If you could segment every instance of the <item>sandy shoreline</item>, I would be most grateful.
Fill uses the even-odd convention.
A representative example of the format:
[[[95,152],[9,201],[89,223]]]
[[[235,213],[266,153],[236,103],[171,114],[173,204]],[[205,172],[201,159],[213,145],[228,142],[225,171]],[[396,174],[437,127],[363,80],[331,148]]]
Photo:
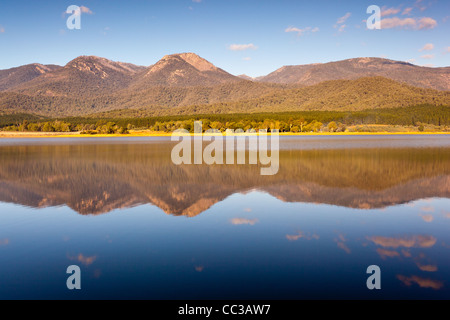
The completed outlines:
[[[0,139],[3,138],[97,138],[120,137],[171,137],[173,133],[161,133],[145,131],[140,131],[132,132],[129,134],[103,134],[89,135],[81,134],[78,132],[62,133],[50,132],[46,133],[38,132],[12,132],[0,131]],[[330,133],[280,133],[279,136],[334,136],[379,135],[450,135],[450,132],[348,132]]]

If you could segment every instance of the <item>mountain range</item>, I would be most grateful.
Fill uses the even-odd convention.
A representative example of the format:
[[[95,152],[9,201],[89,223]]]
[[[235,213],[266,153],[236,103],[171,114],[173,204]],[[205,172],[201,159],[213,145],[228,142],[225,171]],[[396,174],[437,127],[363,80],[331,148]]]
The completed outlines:
[[[438,68],[421,67],[405,62],[391,60],[379,58],[356,58],[342,61],[319,64],[315,64],[295,66],[285,66],[259,80],[265,82],[288,84],[297,84],[307,86],[317,84],[324,81],[345,79],[348,80],[354,80],[359,78],[377,76],[384,77],[411,85],[416,87],[429,88],[440,90],[450,90],[450,67]]]
[[[146,109],[158,114],[168,114],[222,112],[264,112],[314,110],[356,110],[416,105],[422,103],[437,105],[450,105],[450,67],[440,68],[419,67],[409,63],[378,58],[359,58],[327,63],[296,66],[285,66],[266,76],[254,79],[244,75],[234,76],[193,53],[166,55],[154,65],[146,67],[90,56],[80,56],[64,66],[32,64],[6,70],[0,70],[0,111],[6,113],[22,112],[50,116],[76,116],[123,109]]]

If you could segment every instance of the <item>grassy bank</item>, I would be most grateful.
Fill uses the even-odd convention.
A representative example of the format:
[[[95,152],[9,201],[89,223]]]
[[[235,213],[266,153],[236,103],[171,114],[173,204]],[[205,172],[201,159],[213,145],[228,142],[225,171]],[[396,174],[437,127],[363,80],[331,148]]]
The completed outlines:
[[[54,133],[31,132],[0,132],[0,138],[55,138],[100,138],[123,137],[171,137],[173,133],[164,133],[147,130],[139,130],[135,131],[132,131],[128,134],[95,134],[93,135],[81,134],[81,132],[60,133],[52,132]],[[450,132],[430,132],[408,131],[401,131],[393,132],[382,131],[378,132],[337,132],[333,133],[329,132],[325,132],[293,133],[279,133],[280,136],[351,136],[374,135],[386,136],[393,135],[450,135]],[[193,136],[195,134],[189,134]]]

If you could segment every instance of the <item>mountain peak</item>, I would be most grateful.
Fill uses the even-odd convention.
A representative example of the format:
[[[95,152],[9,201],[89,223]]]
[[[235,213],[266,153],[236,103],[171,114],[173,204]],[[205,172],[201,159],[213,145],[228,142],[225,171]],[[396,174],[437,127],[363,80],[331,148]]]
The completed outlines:
[[[205,59],[194,53],[178,53],[180,54],[175,54],[167,55],[160,60],[164,65],[170,61],[177,60],[181,60],[185,62],[202,72],[209,71],[216,71],[220,69],[218,68],[211,63]]]
[[[215,66],[210,62],[194,53],[179,53],[165,56],[154,65],[148,68],[143,80],[138,85],[148,86],[155,85],[159,86],[163,85],[174,86],[210,86],[230,82],[235,82],[240,79]]]
[[[38,63],[34,63],[30,64],[23,67],[29,67],[30,71],[34,71],[38,73],[39,74],[45,74],[45,73],[53,71],[59,68],[59,66],[51,65],[45,65]]]
[[[113,72],[128,74],[133,74],[142,69],[143,67],[136,66],[128,63],[117,62],[109,60],[108,59],[95,56],[80,56],[69,62],[65,67],[77,69],[78,71],[87,72],[94,74],[101,75],[102,78],[105,78],[109,76],[108,73]]]
[[[101,58],[96,56],[86,56],[82,55],[84,56],[79,56],[69,62],[68,62],[66,66],[71,66],[78,63],[94,62],[98,62],[109,61],[105,58]]]
[[[218,68],[208,61],[194,53],[181,53],[183,54],[178,54],[179,57],[200,71],[204,72],[205,71],[216,71],[219,69]]]
[[[73,60],[68,63],[66,67],[75,69],[79,71],[93,74],[98,75],[103,79],[108,77],[108,73],[104,71],[104,67],[110,65],[111,61],[103,58],[99,58],[94,56],[80,56]]]

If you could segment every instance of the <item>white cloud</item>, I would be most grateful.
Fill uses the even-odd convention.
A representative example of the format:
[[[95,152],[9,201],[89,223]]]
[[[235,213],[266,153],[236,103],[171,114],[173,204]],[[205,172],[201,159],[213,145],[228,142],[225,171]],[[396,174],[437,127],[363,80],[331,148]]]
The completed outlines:
[[[255,49],[259,48],[252,43],[248,44],[233,44],[228,47],[229,50],[234,51],[243,51],[251,49],[252,50],[257,50]]]
[[[342,17],[339,18],[336,23],[339,24],[344,24],[346,21],[351,15],[351,13],[349,12],[347,13]]]
[[[415,19],[411,18],[399,19],[401,18],[395,17],[393,18],[388,18],[381,20],[381,28],[383,29],[398,28],[413,28],[415,27],[417,23]]]
[[[88,7],[84,6],[80,6],[79,9],[80,7],[80,12],[67,13],[65,10],[62,15],[64,18],[64,16],[74,14],[74,15],[83,14],[87,14],[92,15],[93,13]]]
[[[425,54],[427,55],[422,55],[421,58],[424,59],[434,59],[435,55],[433,54]]]
[[[0,33],[5,33],[5,31],[4,27],[0,25]]]
[[[310,32],[314,33],[319,31],[319,28],[317,27],[314,28],[310,27],[306,27],[302,29],[295,27],[288,27],[285,31],[286,33],[290,33],[292,32],[297,33],[298,36],[301,36],[305,34],[306,33]]]
[[[389,8],[383,7],[381,11],[381,15],[382,17],[390,15],[394,15],[400,12],[402,10],[399,8]]]
[[[345,23],[347,20],[351,15],[350,11],[343,16],[339,18],[334,26],[335,29],[338,29],[338,32],[343,32],[347,26]]]
[[[417,0],[414,5],[417,8],[421,11],[423,12],[424,11],[429,7],[433,4],[432,3],[431,0],[428,4],[424,4],[423,1],[424,0]]]
[[[434,49],[434,45],[430,43],[427,44],[422,48],[419,50],[420,52],[425,51],[430,51]]]
[[[403,29],[423,30],[432,29],[437,26],[437,21],[432,18],[428,17],[424,17],[419,19],[413,18],[403,18],[394,17],[390,18],[386,18],[381,20],[381,28],[384,29],[398,28]]]
[[[446,47],[444,51],[444,54],[446,54],[450,53],[450,47]]]
[[[404,9],[402,13],[402,15],[410,15],[413,9],[412,7],[408,7]]]
[[[294,27],[289,27],[284,31],[287,33],[294,32],[298,33],[299,37],[300,36],[307,30],[307,28],[305,29],[301,29]]]
[[[419,30],[426,29],[432,29],[436,27],[437,25],[437,21],[432,18],[428,17],[423,17],[425,18],[421,18],[418,22],[418,28]]]
[[[93,12],[88,8],[84,6],[81,6],[80,8],[82,13],[91,14],[93,14]]]
[[[243,60],[246,61],[250,61],[251,59],[251,57],[244,57]]]

